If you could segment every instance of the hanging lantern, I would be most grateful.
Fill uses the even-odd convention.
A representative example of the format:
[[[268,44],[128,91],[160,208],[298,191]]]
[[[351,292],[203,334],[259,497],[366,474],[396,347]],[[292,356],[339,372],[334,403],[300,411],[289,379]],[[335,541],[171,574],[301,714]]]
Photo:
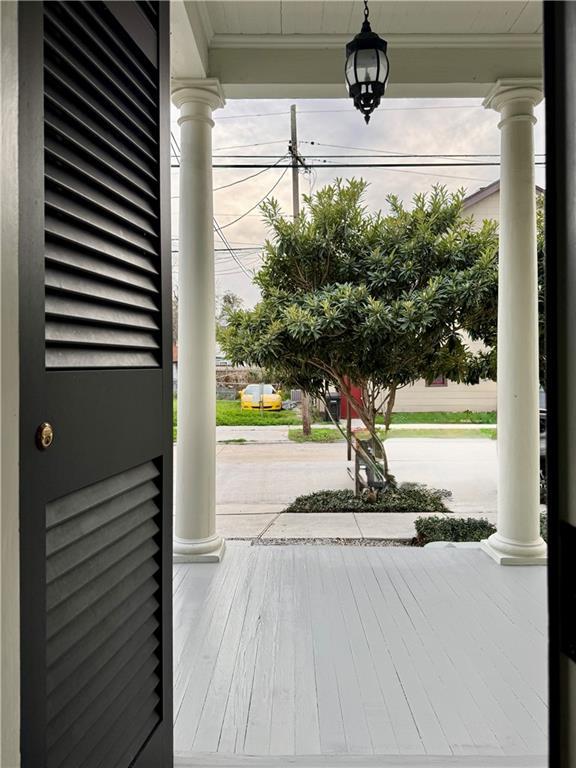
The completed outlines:
[[[364,0],[364,21],[361,30],[346,47],[346,65],[345,72],[349,95],[353,99],[355,107],[364,115],[367,124],[370,119],[370,115],[380,103],[381,98],[384,94],[389,74],[389,64],[386,53],[388,43],[371,30],[369,18],[368,0]]]

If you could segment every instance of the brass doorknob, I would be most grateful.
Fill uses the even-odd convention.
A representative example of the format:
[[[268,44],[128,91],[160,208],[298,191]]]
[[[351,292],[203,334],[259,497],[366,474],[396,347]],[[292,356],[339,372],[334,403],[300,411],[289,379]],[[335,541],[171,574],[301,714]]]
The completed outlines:
[[[36,442],[39,449],[45,450],[52,445],[54,438],[54,431],[52,425],[47,422],[43,422],[38,428],[36,434]]]

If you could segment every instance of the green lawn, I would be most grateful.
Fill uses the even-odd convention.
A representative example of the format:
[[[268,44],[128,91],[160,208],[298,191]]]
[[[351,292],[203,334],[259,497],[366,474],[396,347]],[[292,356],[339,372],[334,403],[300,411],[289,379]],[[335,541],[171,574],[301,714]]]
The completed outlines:
[[[289,430],[288,435],[289,439],[295,442],[301,443],[308,442],[331,443],[340,441],[344,439],[338,429],[324,428],[312,428],[312,433],[308,436],[304,435],[301,428],[297,429],[294,428]]]
[[[287,411],[265,412],[241,410],[239,401],[217,400],[216,405],[216,422],[217,426],[256,426],[279,425],[295,425],[300,423],[300,417],[293,411]]]
[[[386,437],[382,430],[381,437],[385,437],[385,439],[398,438],[414,438],[475,439],[483,438],[496,439],[496,429],[484,428],[480,429],[398,429],[391,428]]]
[[[455,439],[477,439],[481,438],[496,439],[496,429],[485,428],[480,429],[397,429],[392,428],[385,437],[384,431],[380,431],[381,439],[402,438],[432,438]],[[308,442],[327,443],[337,442],[343,439],[340,432],[336,429],[313,427],[311,436],[304,436],[301,429],[290,429],[288,435],[290,440],[300,443]]]
[[[403,412],[393,413],[391,423],[396,424],[426,423],[447,424],[456,423],[460,424],[464,423],[477,424],[496,424],[496,411],[484,412],[461,411],[463,412]],[[384,423],[384,419],[382,415],[377,416],[377,423]]]
[[[265,412],[241,411],[240,401],[216,400],[216,426],[259,426],[276,425],[295,426],[301,423],[299,415],[293,411]],[[478,412],[464,411],[462,412],[431,412],[393,413],[392,424],[464,424],[496,424],[496,412]],[[440,434],[424,434],[422,430],[417,430],[418,435],[412,434],[413,430],[404,430],[402,435],[393,429],[389,432],[389,437],[484,437],[495,438],[495,429],[469,430],[475,434],[463,434],[461,429],[458,434]],[[317,427],[318,434],[310,437],[306,442],[332,442],[341,439],[338,431],[334,437],[329,429]],[[173,435],[175,441],[177,429],[176,399],[173,401]],[[299,442],[305,442],[300,430],[291,430],[295,434],[289,438]],[[383,416],[377,416],[377,423],[383,423]],[[436,430],[425,430],[430,433]]]
[[[257,412],[241,410],[239,401],[216,400],[216,426],[242,426],[295,425],[300,424],[300,417],[293,411],[265,412],[261,414]],[[175,397],[173,403],[173,439],[176,440],[177,434],[177,402]]]

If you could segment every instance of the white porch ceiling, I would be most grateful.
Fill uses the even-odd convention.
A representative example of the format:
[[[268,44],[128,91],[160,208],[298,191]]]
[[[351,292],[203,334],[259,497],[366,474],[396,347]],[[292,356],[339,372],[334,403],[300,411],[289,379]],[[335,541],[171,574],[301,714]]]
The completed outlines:
[[[540,2],[486,2],[454,0],[446,2],[399,0],[370,0],[370,22],[384,34],[473,34],[538,33],[542,23]],[[327,2],[308,2],[304,0],[226,0],[208,0],[204,4],[213,33],[220,42],[230,35],[355,34],[359,29],[363,13],[361,0],[331,0]]]
[[[343,53],[345,44],[359,29],[362,18],[362,0],[330,0],[318,3],[300,0],[172,0],[172,60],[174,77],[218,77],[229,98],[272,97],[336,97],[345,95],[343,80]],[[482,96],[498,77],[541,77],[542,5],[540,1],[460,0],[370,0],[370,17],[373,29],[388,40],[391,69],[389,97]]]

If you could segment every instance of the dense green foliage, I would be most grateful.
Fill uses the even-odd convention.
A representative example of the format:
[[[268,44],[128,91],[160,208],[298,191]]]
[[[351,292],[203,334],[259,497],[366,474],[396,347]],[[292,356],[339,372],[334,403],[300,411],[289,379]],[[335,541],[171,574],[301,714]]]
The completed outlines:
[[[428,543],[436,541],[462,542],[473,541],[480,541],[487,538],[496,531],[496,527],[485,518],[462,518],[437,516],[418,518],[415,522],[417,544],[423,546]],[[547,515],[543,512],[540,516],[540,533],[543,539],[547,542]]]
[[[297,513],[352,512],[361,513],[365,512],[384,513],[444,513],[449,512],[442,500],[451,494],[447,491],[427,488],[426,486],[409,483],[405,483],[395,488],[388,488],[380,492],[375,500],[370,500],[369,496],[356,497],[352,491],[348,490],[331,491],[327,490],[300,496],[283,511]]]
[[[422,545],[435,541],[448,541],[452,542],[473,541],[480,541],[489,537],[497,528],[485,518],[461,518],[434,516],[418,518],[415,522],[418,543]]]
[[[232,311],[218,338],[231,362],[259,366],[275,373],[273,378],[297,383],[305,392],[324,399],[329,387],[336,387],[350,403],[353,399],[351,383],[361,387],[361,400],[352,404],[377,443],[374,427],[375,404],[383,398],[392,404],[396,389],[421,378],[429,380],[443,374],[456,381],[474,382],[494,372],[491,353],[472,353],[462,333],[493,342],[496,334],[484,308],[494,306],[497,278],[497,240],[495,223],[485,222],[478,230],[462,214],[463,193],[449,194],[443,187],[436,187],[428,194],[417,195],[408,211],[396,196],[388,196],[389,215],[370,214],[362,204],[366,184],[360,179],[327,186],[305,201],[304,210],[296,220],[283,216],[276,200],[263,204],[263,213],[273,236],[265,246],[262,268],[255,277],[263,298],[253,309]],[[383,476],[390,480],[384,451],[376,452],[383,457]]]

